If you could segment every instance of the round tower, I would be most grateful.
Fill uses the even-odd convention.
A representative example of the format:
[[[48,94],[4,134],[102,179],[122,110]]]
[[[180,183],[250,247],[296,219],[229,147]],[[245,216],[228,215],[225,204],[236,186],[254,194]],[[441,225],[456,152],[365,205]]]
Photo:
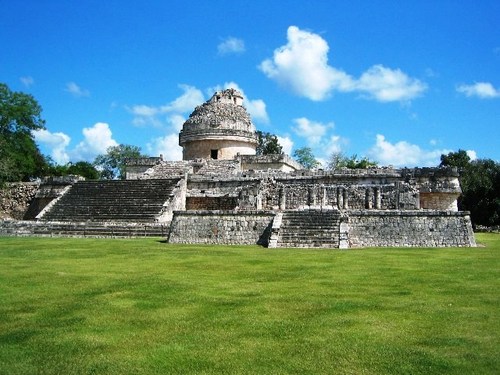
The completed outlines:
[[[201,158],[206,159],[233,159],[237,154],[246,155],[255,155],[258,142],[255,128],[249,115],[243,105],[243,95],[233,88],[214,93],[211,99],[196,108],[185,122],[179,136],[179,145],[183,147],[183,160],[189,160]]]

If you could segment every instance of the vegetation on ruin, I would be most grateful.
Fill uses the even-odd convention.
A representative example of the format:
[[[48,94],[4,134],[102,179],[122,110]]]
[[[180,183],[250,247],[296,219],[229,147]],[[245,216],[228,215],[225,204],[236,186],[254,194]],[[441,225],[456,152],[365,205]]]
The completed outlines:
[[[103,239],[0,238],[0,374],[145,374],[188,373],[323,374],[489,374],[500,372],[500,304],[500,234],[478,234],[478,240],[484,247],[473,248],[425,249],[293,250],[287,249],[273,250],[252,246],[221,246],[171,245],[152,239],[119,240]]]
[[[377,162],[373,161],[366,157],[359,158],[357,154],[355,154],[348,156],[341,152],[335,152],[331,154],[326,167],[327,170],[333,170],[342,168],[355,169],[364,169],[373,167],[377,167]]]

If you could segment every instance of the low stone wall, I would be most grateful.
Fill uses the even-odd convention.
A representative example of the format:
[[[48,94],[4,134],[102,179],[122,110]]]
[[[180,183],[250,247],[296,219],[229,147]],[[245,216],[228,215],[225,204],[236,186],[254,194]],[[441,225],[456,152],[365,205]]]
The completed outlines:
[[[173,243],[179,243],[228,244],[259,244],[267,247],[270,231],[270,227],[275,213],[267,211],[247,211],[243,212],[227,211],[176,211],[171,224],[168,242]]]
[[[9,183],[4,187],[0,189],[0,219],[22,219],[32,200],[34,198],[39,186],[39,183],[21,183]]]
[[[376,210],[372,211],[348,211],[348,229],[349,247],[471,247],[476,246],[469,214],[468,212],[434,211],[419,210],[411,211],[401,210],[387,211]]]

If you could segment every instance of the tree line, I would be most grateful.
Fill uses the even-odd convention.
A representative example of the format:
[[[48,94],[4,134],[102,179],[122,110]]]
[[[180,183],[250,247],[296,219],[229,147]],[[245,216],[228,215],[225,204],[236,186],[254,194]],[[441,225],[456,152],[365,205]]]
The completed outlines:
[[[45,129],[45,122],[41,115],[42,109],[33,96],[25,93],[11,91],[6,84],[0,82],[0,186],[7,182],[27,181],[46,176],[80,175],[88,179],[125,179],[125,161],[129,158],[145,157],[138,146],[122,144],[108,148],[106,153],[97,156],[93,162],[84,161],[70,162],[64,165],[59,165],[50,158],[41,153],[34,139],[33,131]],[[459,168],[462,193],[458,200],[459,210],[471,211],[471,218],[474,226],[480,225],[489,226],[500,225],[500,163],[490,159],[471,160],[466,151],[459,150],[441,156],[440,167],[455,167]],[[324,166],[316,159],[310,147],[304,147],[294,150],[293,157],[306,169],[324,168],[331,171],[340,168],[361,169],[378,166],[375,161],[355,155],[348,156],[342,153],[332,153]],[[258,143],[256,151],[257,155],[283,154],[283,149],[276,135],[266,132],[257,131]]]

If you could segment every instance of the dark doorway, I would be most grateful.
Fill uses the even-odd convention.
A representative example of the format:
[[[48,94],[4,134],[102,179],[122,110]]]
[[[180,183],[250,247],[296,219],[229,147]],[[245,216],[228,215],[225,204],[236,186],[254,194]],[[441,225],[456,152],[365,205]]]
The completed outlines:
[[[217,149],[213,149],[212,151],[211,149],[211,159],[218,159],[218,151]]]

